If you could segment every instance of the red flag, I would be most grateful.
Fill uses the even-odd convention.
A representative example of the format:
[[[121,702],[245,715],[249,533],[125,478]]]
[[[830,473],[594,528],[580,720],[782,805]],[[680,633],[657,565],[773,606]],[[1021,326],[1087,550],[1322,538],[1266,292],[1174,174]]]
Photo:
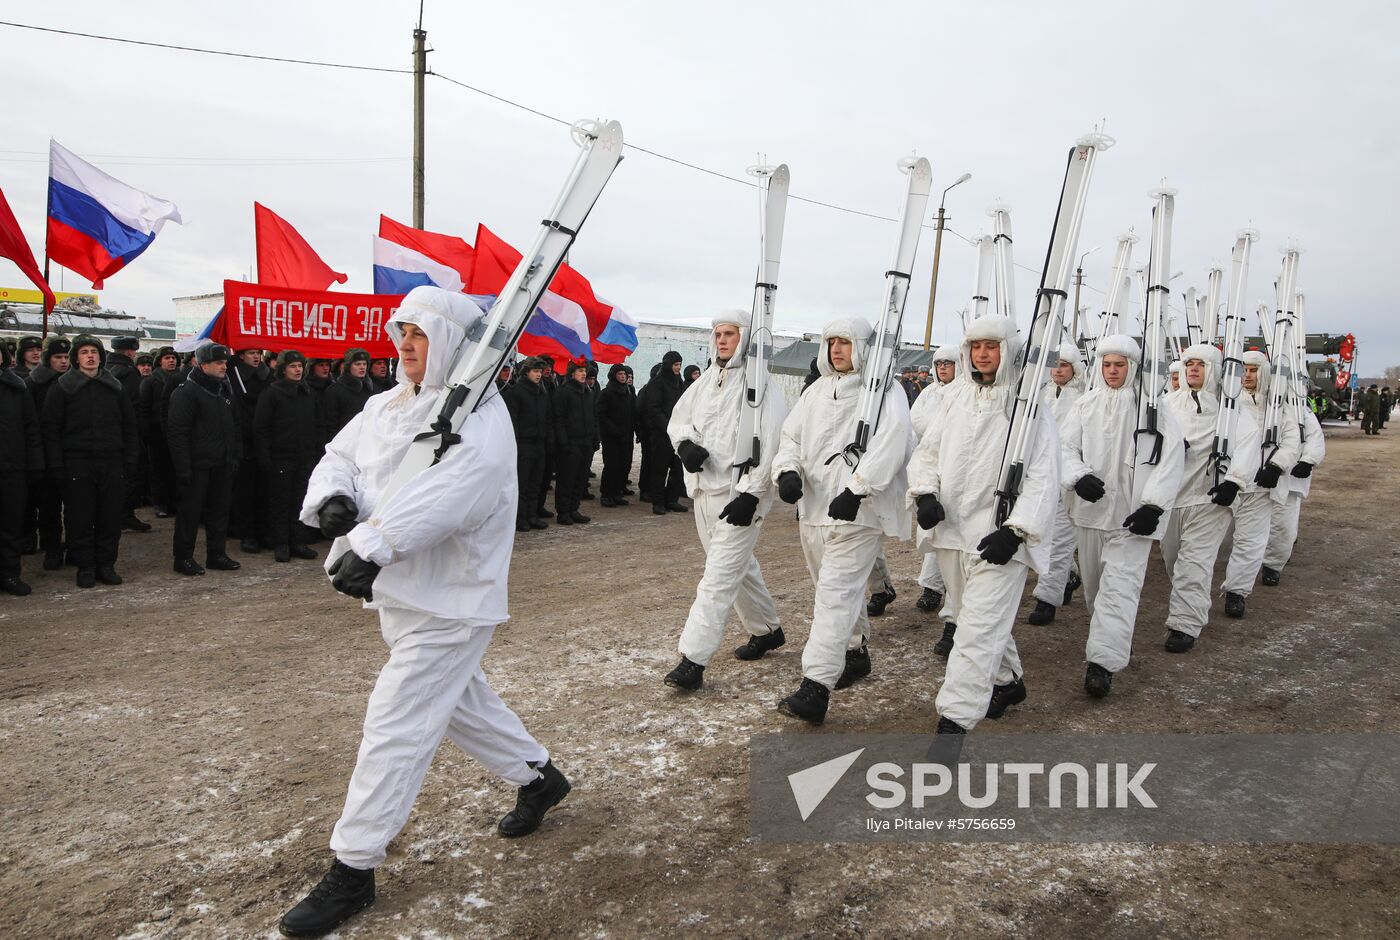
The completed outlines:
[[[421,253],[432,260],[452,268],[458,272],[464,285],[470,285],[475,254],[472,246],[459,237],[416,229],[397,222],[381,214],[379,232],[379,237]]]
[[[51,310],[55,303],[55,298],[49,286],[42,276],[32,252],[2,191],[0,191],[0,257],[6,257],[13,261],[44,295],[44,311]]]
[[[255,202],[255,225],[258,283],[263,285],[324,292],[333,283],[345,283],[348,276],[331,269],[292,226],[269,209]]]
[[[479,223],[476,238],[476,263],[472,277],[468,282],[468,294],[499,294],[523,255]],[[587,318],[590,337],[599,336],[608,323],[611,313],[611,306],[597,299],[589,281],[566,263],[561,265],[550,285],[549,290],[579,305]]]

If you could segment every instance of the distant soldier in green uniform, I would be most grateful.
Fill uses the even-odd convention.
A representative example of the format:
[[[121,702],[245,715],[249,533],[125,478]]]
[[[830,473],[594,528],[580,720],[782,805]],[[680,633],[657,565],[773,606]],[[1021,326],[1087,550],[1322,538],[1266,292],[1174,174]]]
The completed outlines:
[[[1389,386],[1385,386],[1380,391],[1379,399],[1380,403],[1380,407],[1378,415],[1378,429],[1384,429],[1389,417],[1395,402],[1394,397]]]
[[[1380,396],[1376,385],[1371,384],[1361,396],[1362,428],[1363,432],[1368,435],[1378,435],[1381,404]]]

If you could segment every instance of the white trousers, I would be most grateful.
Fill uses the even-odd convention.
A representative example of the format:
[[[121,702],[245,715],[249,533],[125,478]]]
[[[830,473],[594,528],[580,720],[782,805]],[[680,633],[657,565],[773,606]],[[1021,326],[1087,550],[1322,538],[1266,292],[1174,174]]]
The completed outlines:
[[[1264,558],[1267,546],[1274,501],[1270,490],[1262,489],[1255,492],[1239,494],[1231,507],[1234,525],[1232,543],[1222,588],[1224,593],[1236,593],[1246,597],[1250,595]]]
[[[1213,571],[1220,547],[1232,519],[1229,508],[1210,503],[1172,510],[1172,518],[1161,544],[1162,554],[1172,581],[1167,622],[1168,629],[1176,630],[1196,638],[1209,620]]]
[[[1056,509],[1049,570],[1044,577],[1039,577],[1033,594],[1034,598],[1057,607],[1063,604],[1065,588],[1071,571],[1075,569],[1076,529],[1068,514],[1062,497]]]
[[[936,551],[924,553],[918,581],[921,588],[929,589],[942,593],[946,593],[946,587],[939,563]]]
[[[1263,565],[1281,572],[1291,557],[1298,530],[1301,504],[1304,498],[1298,493],[1290,493],[1283,504],[1273,504],[1271,512],[1271,521],[1267,545],[1263,561]]]
[[[994,686],[1012,682],[1023,673],[1012,631],[1029,568],[1015,559],[1003,566],[993,565],[977,555],[954,549],[938,549],[940,566],[947,586],[945,611],[951,611],[957,624],[956,641],[948,660],[944,680],[935,700],[939,716],[950,719],[969,732],[985,716]]]
[[[729,493],[702,493],[697,494],[692,507],[701,544],[706,553],[705,568],[679,642],[679,653],[689,660],[703,666],[708,664],[720,646],[731,608],[735,611],[750,635],[765,635],[780,625],[776,607],[766,586],[754,550],[761,528],[761,519],[756,517],[750,526],[736,526],[718,517],[730,498]]]
[[[803,676],[832,689],[845,669],[845,650],[859,648],[869,636],[869,623],[865,608],[865,586],[883,541],[883,533],[877,529],[857,525],[817,526],[800,524],[800,537],[804,555],[815,589],[811,630],[803,652]]]
[[[880,547],[867,579],[866,589],[869,594],[892,591],[893,587],[882,538]]]
[[[383,862],[388,844],[405,825],[437,748],[445,736],[494,774],[519,787],[540,777],[531,764],[544,764],[549,755],[489,685],[480,665],[495,626],[475,626],[400,609],[381,609],[381,634],[391,650],[369,699],[359,751],[342,814],[333,831],[330,846],[342,863],[357,869],[372,869]]]
[[[1077,531],[1080,574],[1083,582],[1086,605],[1091,615],[1089,632],[1085,654],[1086,662],[1094,663],[1116,674],[1129,664],[1136,618],[1152,540],[1120,529],[1108,531],[1080,527]]]

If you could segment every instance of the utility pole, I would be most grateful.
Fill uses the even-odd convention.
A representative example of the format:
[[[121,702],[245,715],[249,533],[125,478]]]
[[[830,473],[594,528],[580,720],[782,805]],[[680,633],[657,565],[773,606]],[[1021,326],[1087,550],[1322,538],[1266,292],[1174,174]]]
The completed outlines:
[[[424,229],[424,186],[425,166],[424,143],[425,120],[424,107],[424,90],[426,71],[426,31],[422,29],[422,8],[420,4],[420,18],[418,26],[413,32],[414,44],[414,136],[413,171],[413,228]]]
[[[923,349],[929,351],[931,344],[931,335],[936,296],[941,250],[941,237],[945,227],[946,220],[944,202],[948,191],[958,185],[971,179],[971,173],[965,173],[943,191],[937,213],[935,243],[930,293]]]
[[[1098,250],[1100,246],[1096,246],[1081,254],[1076,270],[1074,279],[1075,291],[1072,322],[1069,341],[1077,345],[1079,341],[1080,311],[1080,302],[1083,279],[1082,265],[1086,257]]]

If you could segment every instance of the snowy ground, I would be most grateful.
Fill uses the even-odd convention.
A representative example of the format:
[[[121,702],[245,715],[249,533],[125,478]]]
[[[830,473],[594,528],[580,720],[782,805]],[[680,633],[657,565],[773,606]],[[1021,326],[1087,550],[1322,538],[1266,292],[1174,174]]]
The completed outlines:
[[[661,686],[701,563],[691,516],[656,517],[639,506],[594,512],[595,524],[522,536],[512,574],[512,622],[499,631],[485,665],[495,685],[553,752],[576,786],[538,835],[508,843],[492,833],[514,794],[447,746],[439,755],[412,818],[380,873],[378,902],[340,936],[361,937],[764,935],[1162,936],[1392,936],[1400,917],[1400,847],[1281,845],[760,845],[748,842],[747,743],[750,733],[791,728],[772,704],[797,684],[812,599],[790,511],[778,510],[766,526],[759,552],[790,638],[786,648],[754,665],[718,657],[701,694],[682,701]],[[275,565],[268,554],[249,558],[237,576],[182,579],[169,572],[169,523],[123,541],[124,587],[82,591],[25,559],[35,596],[0,599],[0,824],[0,937],[272,937],[277,919],[328,865],[327,838],[343,799],[367,694],[385,654],[372,617],[330,590],[314,564]],[[1104,703],[1082,694],[1084,607],[1076,601],[1050,627],[1017,626],[1031,699],[985,731],[1400,731],[1400,654],[1393,592],[1400,499],[1392,472],[1400,456],[1400,427],[1370,439],[1353,429],[1328,429],[1329,459],[1317,476],[1296,555],[1281,587],[1257,589],[1244,622],[1216,615],[1192,654],[1172,657],[1161,650],[1166,582],[1154,556],[1133,661]],[[889,545],[902,595],[875,627],[873,678],[835,696],[825,731],[928,731],[943,663],[930,652],[937,631],[913,607],[917,558],[910,546]]]

